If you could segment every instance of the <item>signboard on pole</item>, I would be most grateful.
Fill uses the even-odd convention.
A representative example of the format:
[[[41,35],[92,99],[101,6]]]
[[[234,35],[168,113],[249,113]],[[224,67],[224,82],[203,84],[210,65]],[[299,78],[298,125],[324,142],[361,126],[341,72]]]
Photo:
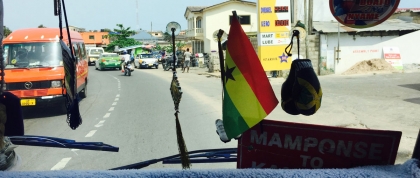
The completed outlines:
[[[337,21],[346,26],[354,28],[366,28],[375,26],[382,23],[390,17],[395,12],[398,7],[400,0],[329,0],[330,10],[333,16],[335,17]]]
[[[384,59],[394,67],[394,68],[402,70],[403,69],[403,65],[402,63],[400,51],[398,47],[383,47],[383,51]]]
[[[285,49],[290,42],[291,35],[289,35],[291,28],[290,1],[280,0],[257,0],[258,16],[258,23],[259,21],[258,30],[258,55],[263,67],[265,71],[280,70],[290,69],[292,58],[285,53]]]
[[[238,142],[238,155],[237,168],[304,168],[308,169],[329,168],[346,168],[369,165],[393,165],[395,161],[402,132],[396,131],[390,131],[344,128],[295,123],[265,120],[258,124],[244,133]]]

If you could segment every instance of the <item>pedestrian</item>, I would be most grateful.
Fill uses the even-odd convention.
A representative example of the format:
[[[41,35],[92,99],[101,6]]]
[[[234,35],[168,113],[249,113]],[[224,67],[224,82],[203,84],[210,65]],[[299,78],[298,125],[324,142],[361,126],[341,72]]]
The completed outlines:
[[[189,73],[189,68],[191,55],[193,55],[189,52],[189,48],[188,47],[185,53],[184,51],[184,60],[183,73],[185,72],[185,68],[187,68],[187,73]]]

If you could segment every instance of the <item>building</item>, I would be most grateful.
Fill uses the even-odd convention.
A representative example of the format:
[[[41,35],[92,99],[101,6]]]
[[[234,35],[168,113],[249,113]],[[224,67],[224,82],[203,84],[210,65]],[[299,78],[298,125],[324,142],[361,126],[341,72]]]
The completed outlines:
[[[359,61],[368,60],[378,58],[383,58],[383,47],[390,47],[399,48],[401,54],[402,64],[419,64],[420,61],[415,53],[417,47],[406,41],[420,41],[420,24],[405,21],[398,19],[388,19],[388,20],[376,26],[362,29],[356,29],[345,26],[333,21],[323,22],[313,22],[313,27],[319,39],[318,41],[314,41],[313,44],[318,44],[309,47],[318,46],[320,59],[319,62],[320,71],[319,72],[321,75],[331,73],[341,74],[350,68]],[[338,54],[334,52],[338,45],[339,42],[340,50]],[[338,33],[338,29],[340,30],[340,34]]]
[[[132,38],[137,41],[142,43],[143,44],[151,44],[155,45],[158,40],[158,37],[156,37],[148,32],[144,30],[141,30],[139,31],[134,35],[128,38]]]
[[[187,40],[191,40],[192,50],[193,53],[208,53],[218,50],[216,33],[221,29],[228,33],[230,28],[230,19],[232,16],[232,12],[234,9],[241,18],[240,22],[245,33],[252,33],[255,35],[258,29],[257,14],[257,10],[256,3],[247,1],[237,0],[231,0],[210,6],[188,6],[185,11],[184,16],[187,21],[188,27],[186,31],[186,35]]]
[[[148,33],[154,37],[159,38],[157,39],[162,38],[163,40],[164,34],[162,31],[149,31]]]
[[[85,28],[81,28],[73,26],[69,26],[69,30],[72,31],[76,31],[80,33],[81,32],[85,32]],[[62,27],[65,28],[67,27]]]
[[[400,19],[409,22],[417,23],[420,24],[420,8],[398,8],[395,12],[390,18],[391,19]]]
[[[80,32],[81,36],[82,35],[84,42],[87,46],[105,47],[110,43],[110,41],[108,37],[109,32]]]

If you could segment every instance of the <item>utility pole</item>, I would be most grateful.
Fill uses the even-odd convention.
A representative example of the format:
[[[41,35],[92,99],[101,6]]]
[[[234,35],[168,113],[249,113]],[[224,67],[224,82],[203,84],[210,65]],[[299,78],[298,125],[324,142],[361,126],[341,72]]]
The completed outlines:
[[[140,29],[139,24],[139,15],[138,4],[138,0],[136,0],[136,10],[137,24],[137,30],[139,30]]]
[[[298,20],[298,0],[292,0],[293,15],[292,13],[293,20],[292,24],[295,25],[296,25],[296,24]]]
[[[308,19],[308,30],[307,34],[310,35],[312,34],[313,24],[313,0],[309,0],[309,7],[308,12],[309,10]]]

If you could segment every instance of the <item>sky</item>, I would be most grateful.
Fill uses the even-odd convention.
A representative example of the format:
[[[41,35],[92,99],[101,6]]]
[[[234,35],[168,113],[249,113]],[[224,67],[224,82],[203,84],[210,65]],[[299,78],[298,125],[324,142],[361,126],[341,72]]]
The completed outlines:
[[[136,6],[136,1],[138,1],[139,28],[146,30],[159,30],[164,31],[169,22],[174,21],[180,24],[182,29],[186,29],[187,25],[187,21],[184,16],[185,11],[187,6],[208,6],[220,3],[227,0],[205,0],[203,1],[189,0],[99,0],[66,0],[65,3],[68,17],[69,25],[84,28],[87,30],[99,30],[104,28],[115,29],[117,24],[122,24],[126,27],[131,27],[131,29],[137,29]],[[53,9],[53,0],[3,0],[4,4],[4,25],[13,30],[25,28],[34,28],[41,24],[47,27],[58,27],[58,17],[54,16]],[[401,0],[399,8],[420,8],[420,0]],[[256,0],[247,0],[249,1],[256,2]]]

